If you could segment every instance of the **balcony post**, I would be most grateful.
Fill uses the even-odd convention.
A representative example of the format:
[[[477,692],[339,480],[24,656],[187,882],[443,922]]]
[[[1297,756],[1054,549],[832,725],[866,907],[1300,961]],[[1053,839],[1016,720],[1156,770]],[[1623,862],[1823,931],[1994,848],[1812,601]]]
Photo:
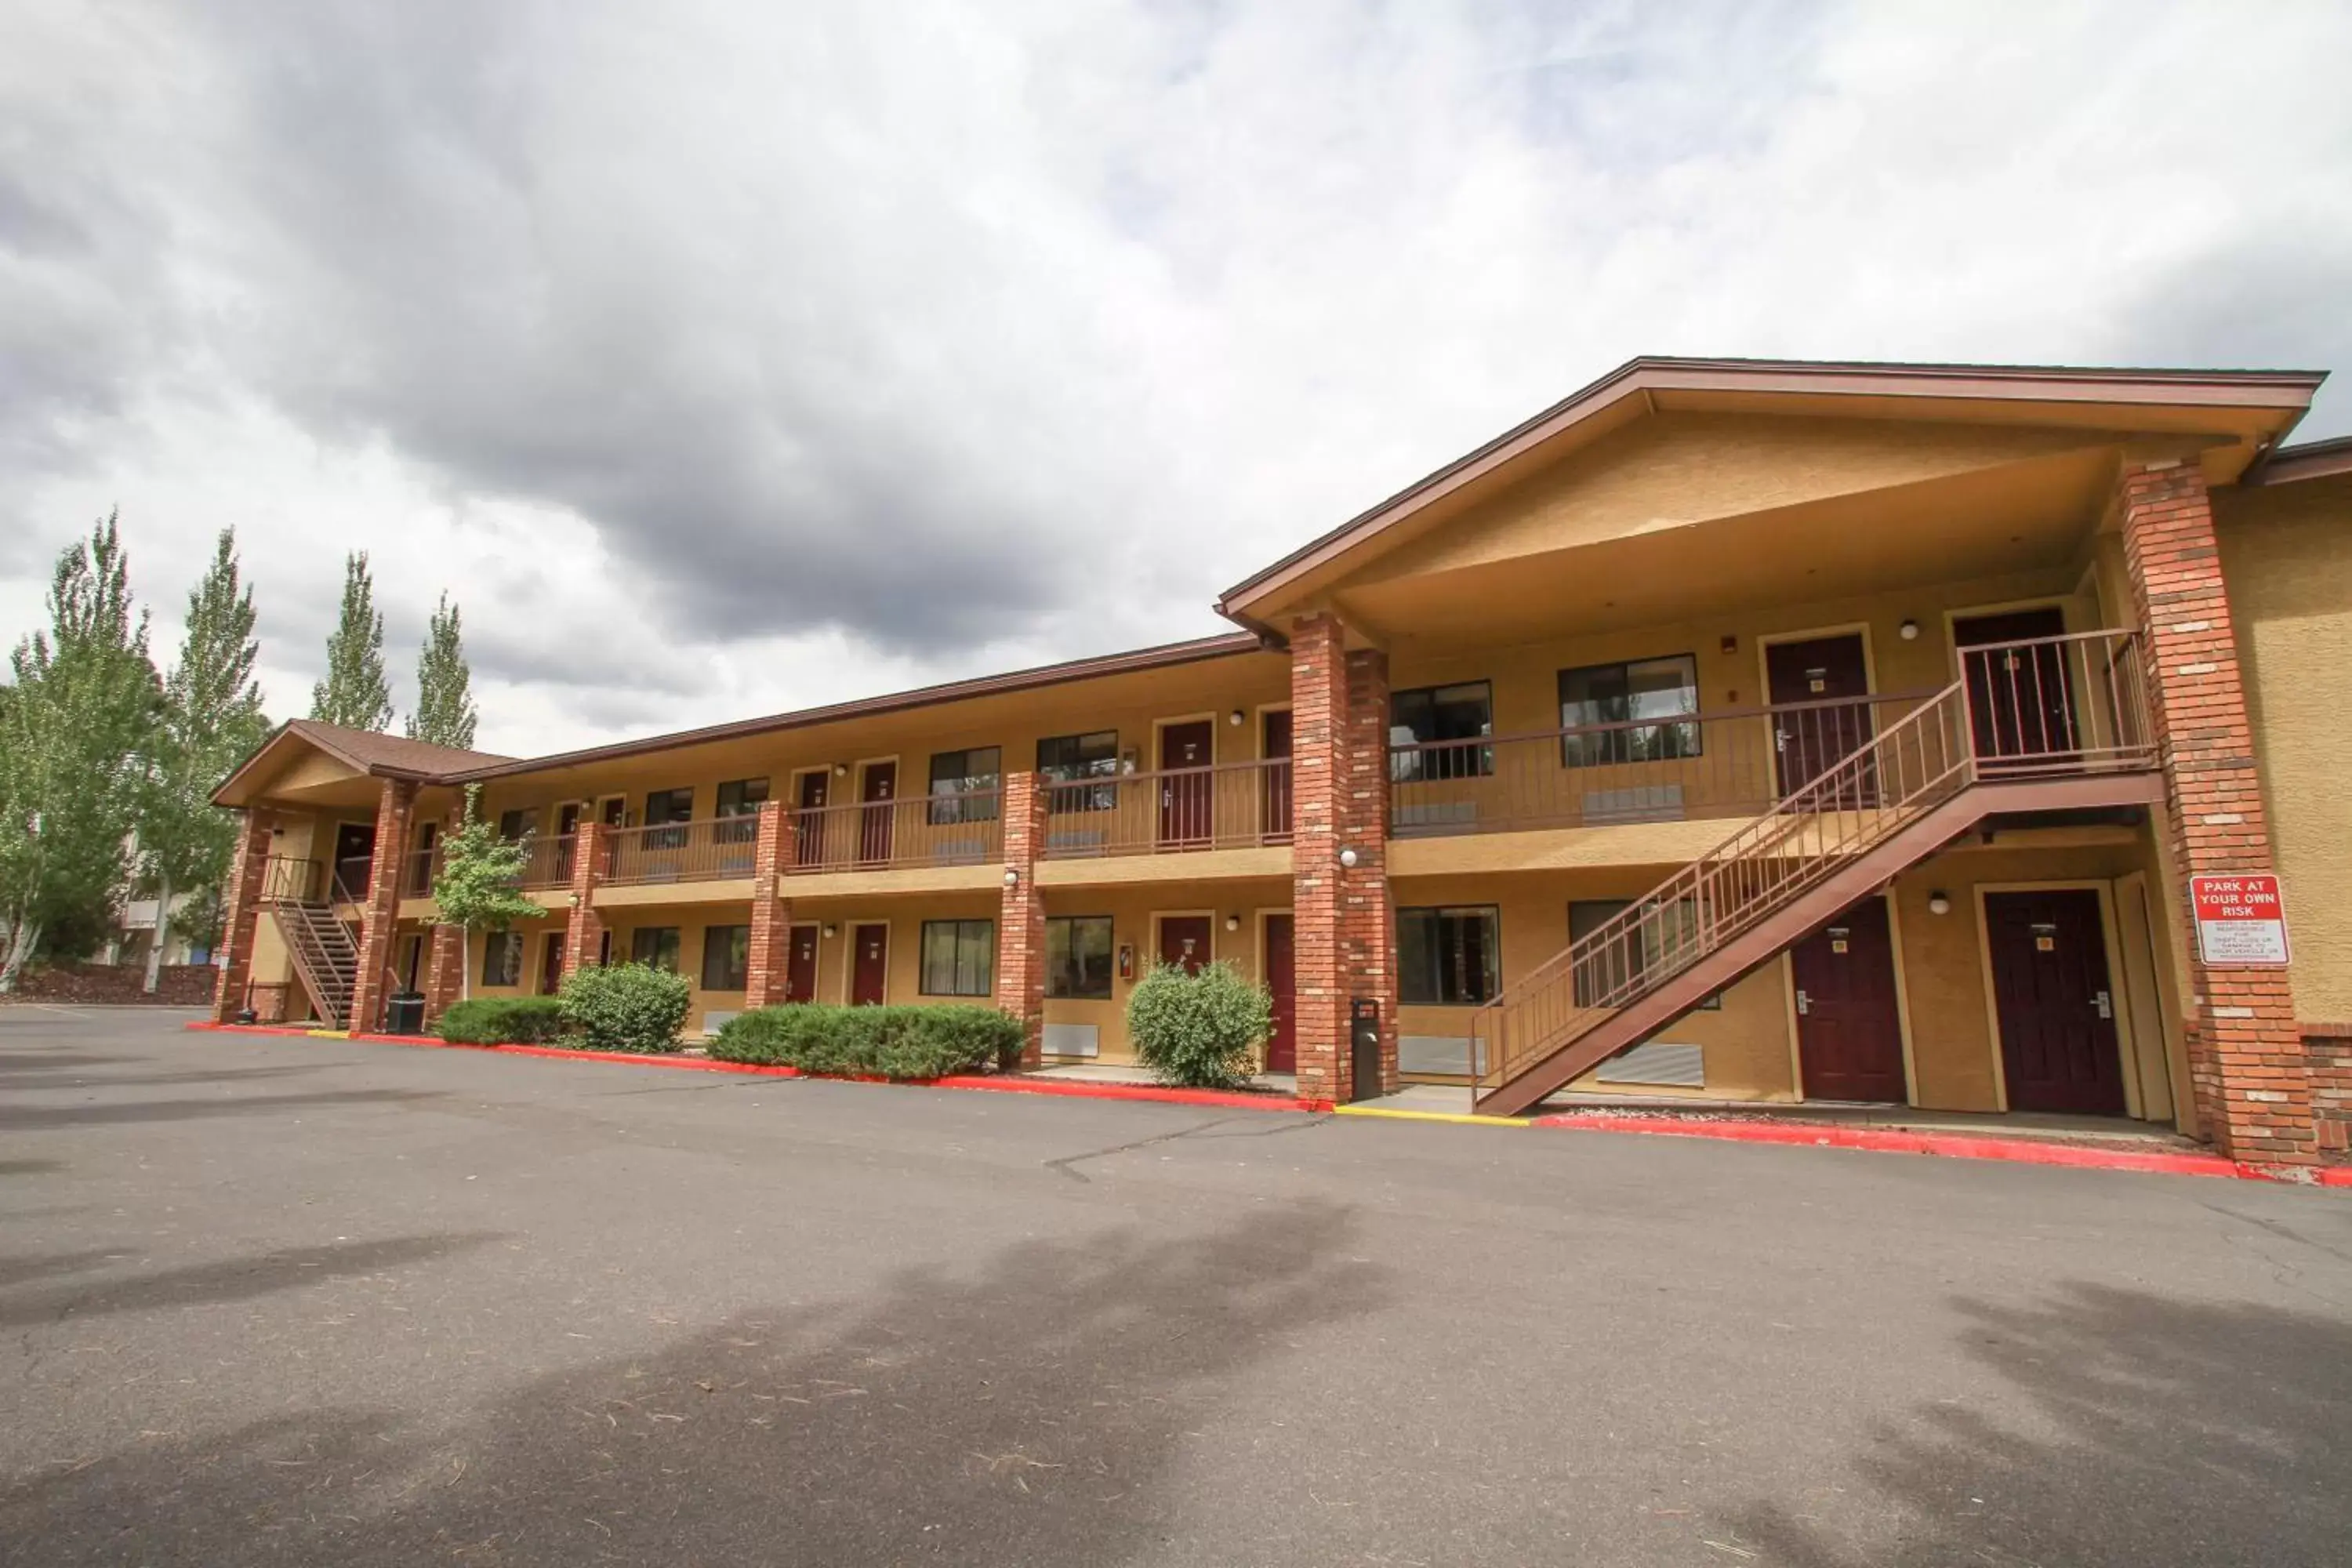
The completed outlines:
[[[417,786],[414,780],[387,778],[381,784],[367,894],[362,905],[357,973],[354,977],[348,1028],[355,1032],[372,1031],[381,1026],[386,994],[386,971],[391,954]]]
[[[425,968],[424,1025],[429,1029],[462,994],[465,965],[467,960],[466,927],[440,922],[432,928]]]
[[[212,1015],[215,1023],[231,1023],[244,1008],[275,826],[274,813],[256,806],[244,812],[236,846],[234,866],[228,885],[222,939]]]
[[[590,956],[600,949],[604,925],[593,903],[604,851],[603,823],[583,816],[574,834],[570,900],[571,907],[562,971],[566,979],[594,960]]]
[[[790,939],[790,903],[780,896],[786,815],[782,802],[772,798],[759,806],[753,867],[753,885],[748,949],[745,1005],[747,1010],[773,1005],[785,1001]]]
[[[2208,968],[2198,952],[2188,879],[2201,875],[2272,872],[2274,865],[2229,603],[2205,479],[2194,458],[2128,463],[2121,479],[2121,530],[2129,578],[2146,644],[2144,658],[2167,795],[2170,880],[2189,935],[2186,1044],[2196,1117],[2204,1134],[2232,1159],[2300,1165],[2318,1157],[2307,1052],[2295,1019],[2288,970],[2281,968]]]
[[[994,984],[997,1007],[1021,1022],[1024,1037],[1020,1065],[1025,1071],[1041,1066],[1045,1004],[1045,907],[1035,874],[1046,837],[1049,795],[1036,773],[1025,772],[1004,775],[1002,799],[1004,882],[998,927]]]

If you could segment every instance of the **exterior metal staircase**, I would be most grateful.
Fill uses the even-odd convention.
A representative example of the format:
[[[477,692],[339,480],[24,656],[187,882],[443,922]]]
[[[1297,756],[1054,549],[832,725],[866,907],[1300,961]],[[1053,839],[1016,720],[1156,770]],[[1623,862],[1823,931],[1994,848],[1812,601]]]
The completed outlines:
[[[1471,1047],[1475,1105],[1481,1113],[1516,1114],[1668,1024],[1992,816],[2156,803],[2163,793],[2137,635],[2103,631],[1961,649],[1961,677],[1790,794],[1708,853],[1506,990],[1473,1016]]]
[[[351,929],[320,895],[320,866],[313,861],[274,858],[268,869],[263,905],[275,917],[291,956],[294,972],[319,1018],[332,1029],[349,1026],[352,1003],[361,960],[358,944]]]

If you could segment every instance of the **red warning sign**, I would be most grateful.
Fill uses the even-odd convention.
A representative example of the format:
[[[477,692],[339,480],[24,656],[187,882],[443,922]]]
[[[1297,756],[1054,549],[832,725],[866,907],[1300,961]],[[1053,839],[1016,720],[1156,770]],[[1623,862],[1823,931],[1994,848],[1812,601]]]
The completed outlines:
[[[2282,966],[2289,963],[2289,945],[2278,877],[2269,874],[2192,877],[2191,890],[2201,961],[2209,966]]]

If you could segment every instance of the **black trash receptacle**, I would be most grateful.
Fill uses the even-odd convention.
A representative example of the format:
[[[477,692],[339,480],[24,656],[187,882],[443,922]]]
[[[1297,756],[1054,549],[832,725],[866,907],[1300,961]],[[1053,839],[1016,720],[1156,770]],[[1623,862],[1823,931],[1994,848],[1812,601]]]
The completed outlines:
[[[392,995],[386,1005],[386,1033],[397,1035],[421,1035],[424,1031],[425,997],[420,994],[406,993]]]

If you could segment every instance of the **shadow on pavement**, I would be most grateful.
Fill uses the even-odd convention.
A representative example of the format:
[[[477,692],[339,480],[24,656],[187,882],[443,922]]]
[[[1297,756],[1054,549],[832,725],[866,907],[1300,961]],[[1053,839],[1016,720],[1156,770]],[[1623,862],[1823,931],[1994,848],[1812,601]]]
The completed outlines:
[[[307,1094],[77,1104],[47,1107],[19,1104],[0,1107],[0,1131],[34,1131],[97,1125],[178,1121],[269,1113],[274,1110],[341,1105],[394,1104],[446,1098],[436,1092],[388,1089],[367,1089]],[[102,1081],[87,1087],[104,1088]]]
[[[145,1441],[0,1493],[0,1536],[39,1562],[561,1564],[642,1563],[840,1565],[911,1562],[1100,1565],[1151,1552],[1181,1530],[1175,1477],[1188,1436],[1207,1426],[1255,1362],[1328,1323],[1377,1307],[1386,1295],[1382,1269],[1337,1255],[1349,1234],[1345,1217],[1318,1208],[1255,1217],[1213,1236],[1173,1237],[1128,1231],[1077,1241],[1028,1243],[1000,1252],[978,1278],[911,1268],[849,1308],[750,1310],[656,1352],[595,1362],[528,1384],[479,1413],[434,1413],[436,1433],[424,1436],[391,1412],[344,1408],[274,1417],[205,1441]]]
[[[0,1176],[50,1173],[65,1168],[65,1162],[52,1159],[0,1159]]]
[[[2034,1410],[2031,1424],[1996,1419],[1956,1403],[1925,1406],[1902,1429],[1868,1432],[1852,1468],[1853,1479],[1895,1514],[1885,1537],[1863,1542],[1832,1536],[1784,1499],[1759,1505],[1739,1521],[1742,1542],[1766,1562],[1826,1568],[2050,1564],[2084,1568],[2342,1563],[2352,1517],[2352,1328],[2312,1316],[2259,1306],[2186,1303],[2111,1288],[2077,1285],[2044,1306],[2011,1309],[1963,1300],[1968,1351],[2025,1394]]]
[[[16,1327],[130,1311],[162,1310],[251,1299],[329,1279],[371,1273],[436,1258],[499,1238],[499,1233],[451,1233],[278,1250],[260,1256],[163,1270],[121,1279],[83,1280],[35,1291],[0,1290],[0,1327]],[[94,1268],[107,1254],[66,1254],[24,1260],[40,1273],[66,1273]],[[0,1281],[15,1264],[0,1263]]]

